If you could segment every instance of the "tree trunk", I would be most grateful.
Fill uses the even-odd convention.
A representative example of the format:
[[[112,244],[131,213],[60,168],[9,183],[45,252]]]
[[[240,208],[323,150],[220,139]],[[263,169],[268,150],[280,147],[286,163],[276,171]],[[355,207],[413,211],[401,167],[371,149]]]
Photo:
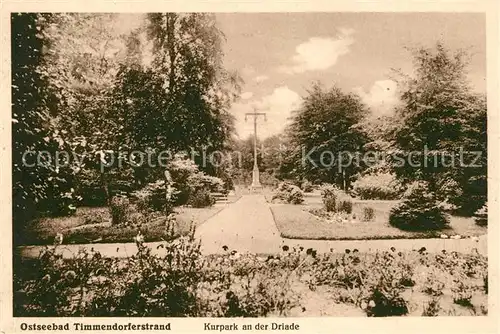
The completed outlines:
[[[101,172],[101,183],[106,197],[106,201],[108,208],[111,206],[111,199],[109,182],[109,178],[106,172]]]

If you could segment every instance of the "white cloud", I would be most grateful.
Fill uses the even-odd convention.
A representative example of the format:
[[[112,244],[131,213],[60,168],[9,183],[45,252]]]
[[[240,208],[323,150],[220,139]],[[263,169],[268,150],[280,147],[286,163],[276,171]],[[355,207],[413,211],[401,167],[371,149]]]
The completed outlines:
[[[364,103],[370,107],[374,116],[379,116],[390,115],[394,112],[394,108],[400,101],[398,96],[397,87],[397,83],[392,80],[381,80],[374,82],[369,91],[370,92],[365,92],[362,88],[358,87],[353,89],[361,98]]]
[[[308,41],[298,45],[296,48],[296,52],[290,65],[280,67],[279,70],[288,74],[301,73],[308,71],[323,70],[330,68],[337,63],[339,57],[350,52],[350,47],[354,42],[352,36],[354,29],[342,28],[339,30],[339,34],[336,38],[316,37],[311,37]]]
[[[242,99],[246,100],[251,98],[253,95],[253,93],[251,92],[245,92],[240,95],[241,99]]]
[[[262,117],[258,118],[258,134],[259,138],[265,138],[283,131],[288,122],[291,111],[297,108],[301,102],[301,98],[299,94],[285,86],[277,87],[271,94],[265,96],[259,100],[247,101],[234,104],[231,111],[236,118],[236,129],[237,133],[242,139],[253,133],[253,119],[249,116],[245,122],[245,113],[253,112],[254,108],[258,112],[265,112],[267,120]]]
[[[260,76],[256,76],[254,79],[255,82],[260,83],[265,81],[269,79],[270,78],[266,75],[258,75]]]

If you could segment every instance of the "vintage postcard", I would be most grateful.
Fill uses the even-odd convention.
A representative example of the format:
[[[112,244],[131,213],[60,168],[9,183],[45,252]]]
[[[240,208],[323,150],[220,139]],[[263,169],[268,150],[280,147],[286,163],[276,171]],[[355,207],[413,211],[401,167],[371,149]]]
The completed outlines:
[[[384,332],[497,332],[498,290],[497,160],[498,130],[498,5],[493,1],[317,2],[155,2],[149,1],[33,2],[6,2],[2,9],[2,102],[2,207],[0,333],[121,332],[301,332],[305,333]]]

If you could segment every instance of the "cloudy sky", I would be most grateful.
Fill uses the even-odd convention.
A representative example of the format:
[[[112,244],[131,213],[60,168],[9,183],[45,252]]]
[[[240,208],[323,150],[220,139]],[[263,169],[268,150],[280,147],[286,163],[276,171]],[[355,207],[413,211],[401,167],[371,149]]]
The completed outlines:
[[[218,25],[226,36],[225,53],[225,64],[230,69],[238,70],[245,82],[240,101],[234,105],[231,112],[236,116],[239,137],[247,137],[254,129],[250,120],[245,123],[244,114],[255,107],[260,111],[267,112],[267,121],[259,120],[259,136],[267,136],[278,133],[284,128],[291,111],[300,104],[301,99],[314,81],[320,81],[326,88],[334,84],[344,90],[358,93],[376,114],[387,114],[397,101],[395,84],[391,79],[391,68],[400,69],[409,74],[412,70],[411,55],[404,47],[431,46],[441,39],[450,49],[467,48],[472,55],[469,71],[469,78],[475,90],[482,92],[486,90],[485,48],[486,40],[485,19],[482,14],[408,13],[251,13],[217,13]]]

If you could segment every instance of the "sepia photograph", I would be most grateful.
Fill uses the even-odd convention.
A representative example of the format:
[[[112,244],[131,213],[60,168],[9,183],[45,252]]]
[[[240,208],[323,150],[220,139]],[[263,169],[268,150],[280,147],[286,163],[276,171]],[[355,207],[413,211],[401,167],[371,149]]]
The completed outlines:
[[[486,13],[454,12],[39,12],[9,12],[11,72],[12,266],[12,308],[14,317],[129,317],[278,318],[264,329],[280,331],[299,330],[298,323],[284,320],[311,317],[479,317],[488,315],[488,180],[487,26]],[[242,330],[212,321],[198,331]],[[170,330],[170,324],[143,324],[142,330]],[[76,331],[97,329],[80,321],[66,326]],[[34,318],[21,325],[21,330],[40,330]],[[114,329],[111,322],[98,329]],[[67,330],[61,323],[52,329]]]

